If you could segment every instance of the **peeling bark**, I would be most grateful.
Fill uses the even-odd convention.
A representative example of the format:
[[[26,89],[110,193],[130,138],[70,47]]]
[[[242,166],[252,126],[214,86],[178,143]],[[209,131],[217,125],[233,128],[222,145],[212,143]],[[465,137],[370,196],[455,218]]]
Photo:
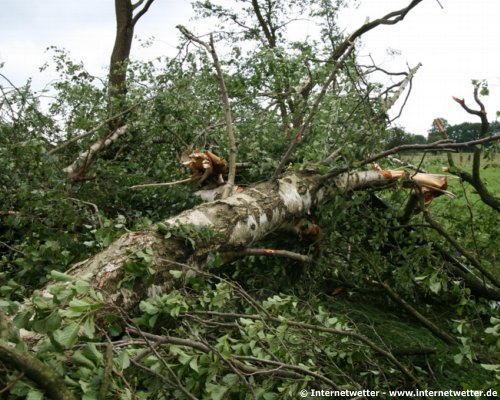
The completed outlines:
[[[299,172],[288,174],[274,181],[268,181],[254,185],[225,199],[202,204],[159,223],[151,230],[125,234],[103,251],[88,259],[73,266],[67,273],[76,278],[86,280],[97,290],[103,292],[110,303],[118,304],[126,311],[131,311],[143,298],[166,292],[173,288],[174,281],[168,270],[179,269],[180,262],[196,268],[203,268],[211,254],[238,251],[254,244],[289,221],[298,219],[309,212],[323,201],[327,189],[323,175]],[[152,251],[154,275],[151,283],[146,284],[138,279],[131,288],[125,288],[120,284],[125,277],[124,264],[130,261],[133,254],[148,247]],[[390,180],[377,171],[364,171],[339,175],[334,181],[334,186],[347,190],[352,190],[389,184]],[[194,244],[190,244],[180,231],[183,226],[204,230],[208,233],[207,237],[195,234],[190,237]]]

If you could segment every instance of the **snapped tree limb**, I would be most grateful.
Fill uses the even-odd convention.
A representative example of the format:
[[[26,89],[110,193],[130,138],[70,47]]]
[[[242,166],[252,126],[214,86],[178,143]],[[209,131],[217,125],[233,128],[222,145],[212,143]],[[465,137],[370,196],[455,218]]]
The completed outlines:
[[[98,153],[113,143],[127,132],[127,125],[123,125],[107,136],[99,140],[92,145],[91,145],[89,149],[82,152],[73,163],[64,169],[70,179],[77,181],[83,177]]]
[[[223,194],[223,198],[227,197],[231,192],[235,184],[237,148],[233,130],[233,123],[231,109],[229,101],[229,96],[227,90],[221,65],[214,44],[213,35],[210,35],[209,43],[207,43],[194,36],[189,30],[181,25],[176,26],[185,37],[203,46],[208,51],[212,58],[215,70],[216,70],[225,119],[230,154],[229,159],[229,171],[228,180]]]

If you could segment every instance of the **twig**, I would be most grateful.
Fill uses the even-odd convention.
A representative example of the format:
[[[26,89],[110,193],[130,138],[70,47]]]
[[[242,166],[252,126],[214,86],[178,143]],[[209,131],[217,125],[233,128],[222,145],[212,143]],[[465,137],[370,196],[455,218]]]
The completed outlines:
[[[4,342],[0,342],[0,361],[14,369],[18,370],[44,390],[48,397],[54,400],[73,400],[75,397],[72,392],[68,389],[63,379],[50,367],[46,365],[30,354],[9,346]]]
[[[500,301],[500,291],[485,283],[484,279],[479,278],[478,276],[465,265],[455,257],[446,249],[437,243],[432,243],[432,247],[438,250],[439,252],[447,262],[444,265],[453,276],[457,276],[463,279],[465,286],[471,289],[472,294],[486,298],[491,300]]]
[[[391,98],[387,100],[385,104],[386,110],[389,110],[397,101],[408,85],[411,81],[418,70],[422,65],[421,63],[418,63],[417,66],[410,70],[399,86],[398,90],[396,92]]]
[[[21,373],[17,376],[11,381],[6,385],[0,389],[0,396],[2,396],[7,393],[9,393],[10,389],[15,386],[18,382],[22,380],[24,376],[24,373]]]
[[[378,268],[371,260],[368,254],[363,251],[360,251],[364,259],[372,268],[377,277],[378,281],[376,284],[380,285],[386,291],[390,298],[401,306],[411,315],[416,319],[432,333],[436,336],[440,338],[446,343],[450,345],[454,345],[459,344],[457,340],[439,327],[419,312],[419,311],[409,304],[401,297],[386,283],[381,279]]]
[[[468,142],[456,143],[451,140],[442,140],[427,144],[410,144],[400,145],[367,158],[356,165],[358,167],[368,164],[396,153],[414,150],[442,150],[451,149],[451,150],[470,147],[471,146],[480,145],[491,142],[500,140],[500,135],[496,135],[492,136],[488,136],[480,139],[474,140]]]
[[[308,166],[308,168],[315,168],[316,166],[323,165],[330,165],[339,155],[344,146],[340,146],[340,147],[333,151],[332,153],[322,160],[316,163],[313,163]]]
[[[409,378],[415,383],[419,382],[408,369],[389,351],[384,350],[365,336],[361,334],[352,331],[335,329],[322,326],[298,322],[283,318],[278,318],[269,316],[265,317],[260,315],[252,315],[232,313],[225,313],[210,311],[195,311],[194,309],[191,313],[202,315],[211,315],[226,318],[243,318],[257,320],[266,320],[281,324],[285,324],[289,325],[317,331],[329,333],[342,336],[350,337],[360,341],[365,344],[375,352],[384,356],[390,360]]]
[[[380,25],[393,25],[403,20],[410,11],[419,4],[423,0],[412,0],[408,6],[404,8],[390,13],[381,18],[375,20],[371,22],[367,22],[350,35],[345,41],[340,44],[330,58],[330,60],[336,61],[347,49],[349,47],[349,43],[358,38],[369,31]]]
[[[94,212],[97,217],[98,222],[100,227],[101,227],[102,229],[103,225],[101,217],[98,206],[95,204],[94,203],[75,198],[69,197],[68,199],[73,201],[77,203],[81,203],[88,206],[93,209]]]
[[[64,169],[64,170],[72,180],[78,180],[86,171],[90,166],[94,158],[98,152],[112,144],[115,141],[121,136],[127,132],[127,125],[123,125],[112,132],[104,138],[99,140],[92,145],[86,150],[79,154],[73,163]],[[77,173],[76,171],[77,167],[79,169]]]
[[[390,124],[399,118],[400,118],[407,103],[410,97],[412,89],[412,80],[410,80],[409,84],[409,88],[407,93],[398,113],[394,118],[390,119]]]
[[[234,360],[224,357],[216,348],[205,341],[203,341],[210,349],[210,351],[216,355],[223,362],[240,378],[248,389],[252,396],[253,400],[257,400],[254,388],[248,381],[244,375],[241,372],[235,365],[237,365],[240,363],[235,363]],[[197,336],[199,341],[201,337]],[[190,333],[194,333],[192,330],[192,328]]]
[[[237,367],[246,373],[257,374],[263,374],[272,373],[285,378],[303,378],[304,375],[308,375],[323,381],[336,388],[339,387],[331,380],[324,376],[295,365],[283,363],[278,361],[262,359],[257,357],[237,356],[227,358]],[[199,341],[169,336],[165,336],[155,335],[144,332],[139,332],[139,330],[129,327],[128,332],[135,332],[157,342],[158,344],[168,343],[186,346],[199,350],[205,353],[211,353],[212,347]],[[243,361],[250,361],[262,363],[279,367],[279,369],[273,370],[262,370],[242,362]],[[150,352],[150,348],[140,353],[138,356],[131,360],[134,364],[138,363],[137,359],[140,355],[142,358]],[[242,317],[251,318],[251,316],[246,316],[242,313]],[[286,369],[291,371],[280,371],[280,369]],[[190,316],[188,313],[182,316]],[[198,314],[202,314],[202,312],[195,312]]]
[[[469,219],[470,223],[469,224],[471,231],[471,235],[479,262],[481,262],[481,258],[479,255],[478,244],[476,234],[475,224],[473,211],[472,210],[472,206],[470,202],[468,197],[466,188],[464,186],[463,181],[460,182],[464,196],[469,214]]]
[[[344,40],[335,50],[329,59],[329,62],[334,63],[334,66],[316,99],[306,120],[302,125],[280,162],[273,174],[271,178],[275,179],[281,172],[299,143],[303,138],[305,132],[309,127],[325,95],[328,88],[335,78],[338,71],[353,50],[355,40],[367,32],[380,25],[393,25],[405,18],[408,12],[423,0],[413,0],[408,6],[400,10],[392,12],[383,17],[364,24]]]
[[[24,255],[26,254],[22,251],[2,241],[0,241],[0,245],[2,245],[7,248],[11,250],[20,254]]]
[[[437,128],[442,138],[442,139],[447,140],[449,139],[446,130],[441,123],[441,121],[437,118],[433,120],[433,125]],[[449,166],[454,168],[455,166],[453,158],[451,154],[447,152],[447,157]]]
[[[440,328],[427,318],[420,313],[419,311],[409,304],[402,298],[386,283],[379,278],[378,284],[382,286],[392,300],[393,300],[401,306],[411,315],[416,319],[423,325],[431,332],[436,336],[442,339],[446,343],[450,345],[455,345],[458,343],[456,339],[450,335]]]
[[[284,257],[293,259],[302,262],[307,263],[312,261],[311,257],[297,253],[285,250],[265,249],[251,248],[247,248],[239,251],[223,253],[230,257],[237,257],[241,255],[245,256],[248,255],[262,255],[269,256]]]
[[[427,173],[428,172],[420,167],[422,166],[416,166],[412,164],[392,156],[387,156],[388,160],[390,160],[390,161],[408,168],[413,170],[417,172],[423,173]]]
[[[137,328],[132,327],[128,325],[129,329],[134,331],[145,340],[148,346],[158,359],[163,364],[165,368],[173,378],[175,382],[175,386],[185,394],[189,399],[194,400],[198,400],[181,382],[175,373],[171,368],[167,362],[161,356],[156,349],[154,345],[152,345],[148,339],[148,334]],[[136,366],[138,362],[134,360],[134,363]]]
[[[131,363],[135,365],[138,368],[154,376],[168,386],[173,388],[176,386],[171,381],[167,379],[161,374],[145,366],[138,362],[133,359],[131,359]]]
[[[450,164],[452,168],[451,172],[457,174],[464,180],[471,184],[476,190],[483,202],[498,211],[500,211],[500,200],[489,192],[480,177],[480,168],[482,152],[480,147],[474,148],[473,158],[472,175],[469,174],[457,168]],[[481,138],[486,138],[489,130],[489,124],[486,111],[484,105],[479,98],[479,84],[475,84],[474,89],[474,96],[475,102],[479,105],[480,109],[478,110],[473,110],[466,105],[464,99],[453,98],[467,113],[478,116],[481,120]]]
[[[437,348],[420,347],[416,347],[418,348],[395,348],[391,349],[391,351],[394,355],[399,356],[425,355],[434,354],[437,352]]]
[[[187,178],[185,179],[171,182],[163,183],[158,183],[142,184],[131,186],[130,185],[129,189],[150,188],[160,187],[171,186],[179,184],[191,182],[192,180],[191,178]]]
[[[138,21],[148,10],[154,1],[155,0],[148,0],[146,4],[142,7],[134,17],[132,21],[132,24],[135,25]],[[138,2],[133,5],[133,10],[134,10],[142,4],[144,0],[139,0]]]
[[[340,390],[340,387],[336,384],[330,379],[322,375],[306,369],[302,367],[294,365],[282,363],[282,362],[265,359],[260,358],[252,356],[235,356],[235,358],[241,361],[250,361],[265,364],[276,366],[276,367],[288,369],[299,372],[303,375],[308,375],[313,377],[326,383],[336,390]]]
[[[279,175],[304,136],[305,133],[309,127],[317,112],[321,103],[323,100],[329,87],[334,80],[338,72],[352,52],[354,48],[354,43],[349,41],[349,45],[346,49],[346,52],[342,58],[335,62],[334,66],[329,76],[323,85],[320,92],[316,98],[306,119],[295,136],[281,160],[278,166],[272,175],[272,179],[275,179]]]
[[[111,377],[113,369],[113,347],[112,343],[108,341],[106,348],[105,359],[104,358],[105,363],[104,372],[102,380],[97,396],[97,400],[105,400],[107,394],[111,383]]]

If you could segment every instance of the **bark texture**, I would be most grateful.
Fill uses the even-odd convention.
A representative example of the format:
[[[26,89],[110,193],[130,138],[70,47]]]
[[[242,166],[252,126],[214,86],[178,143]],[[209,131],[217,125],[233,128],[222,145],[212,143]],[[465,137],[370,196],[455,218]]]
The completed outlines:
[[[0,361],[12,368],[22,372],[28,378],[35,382],[46,394],[50,399],[57,400],[72,400],[76,399],[72,392],[66,386],[62,378],[53,369],[31,355],[8,345],[0,340]]]
[[[144,297],[165,292],[173,287],[173,281],[169,269],[179,269],[179,263],[186,264],[194,268],[203,268],[209,256],[217,252],[228,252],[247,247],[258,241],[277,229],[286,222],[301,217],[322,202],[326,189],[322,183],[321,176],[316,174],[293,173],[275,181],[268,181],[250,187],[225,199],[205,203],[162,222],[148,231],[125,234],[103,251],[89,259],[72,267],[67,273],[75,277],[89,281],[94,288],[105,293],[105,298],[121,306],[124,310],[131,310]],[[133,288],[123,288],[120,284],[124,277],[123,265],[129,261],[134,253],[145,248],[151,248],[154,261],[152,267],[156,272],[152,283],[146,287],[142,282],[137,282]],[[385,180],[378,172],[373,172],[372,176]],[[360,183],[358,179],[351,177],[351,181]],[[192,232],[188,240],[185,232]],[[207,234],[195,234],[201,230]]]

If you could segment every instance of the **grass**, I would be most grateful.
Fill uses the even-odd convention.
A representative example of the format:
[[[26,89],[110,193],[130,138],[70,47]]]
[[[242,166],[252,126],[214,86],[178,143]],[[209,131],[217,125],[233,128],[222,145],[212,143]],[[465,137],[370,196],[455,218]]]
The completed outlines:
[[[481,178],[485,184],[490,193],[500,198],[500,154],[496,154],[490,159],[481,159]],[[401,159],[414,165],[422,165],[422,168],[431,173],[443,173],[441,167],[448,166],[447,154],[422,154],[403,155]],[[459,167],[467,172],[472,173],[472,153],[461,153],[452,155],[455,165]],[[459,179],[449,179],[449,190],[455,194],[462,189]],[[479,199],[475,191],[470,185],[466,185],[467,193],[471,195],[470,202],[477,205]],[[460,204],[461,200],[466,201],[465,196],[461,196],[457,199]]]
[[[435,198],[429,208],[432,217],[465,248],[481,260],[484,267],[500,280],[500,269],[498,243],[500,239],[500,220],[498,212],[484,203],[471,185],[450,176],[447,190],[454,194],[456,198],[450,198],[446,196],[442,196]],[[490,193],[500,199],[500,154],[496,154],[489,159],[482,159],[480,176]],[[421,154],[403,155],[401,159],[414,165],[420,166],[430,173],[442,173],[442,167],[448,165],[447,154]],[[472,173],[472,153],[459,153],[452,155],[456,166],[467,172]]]

